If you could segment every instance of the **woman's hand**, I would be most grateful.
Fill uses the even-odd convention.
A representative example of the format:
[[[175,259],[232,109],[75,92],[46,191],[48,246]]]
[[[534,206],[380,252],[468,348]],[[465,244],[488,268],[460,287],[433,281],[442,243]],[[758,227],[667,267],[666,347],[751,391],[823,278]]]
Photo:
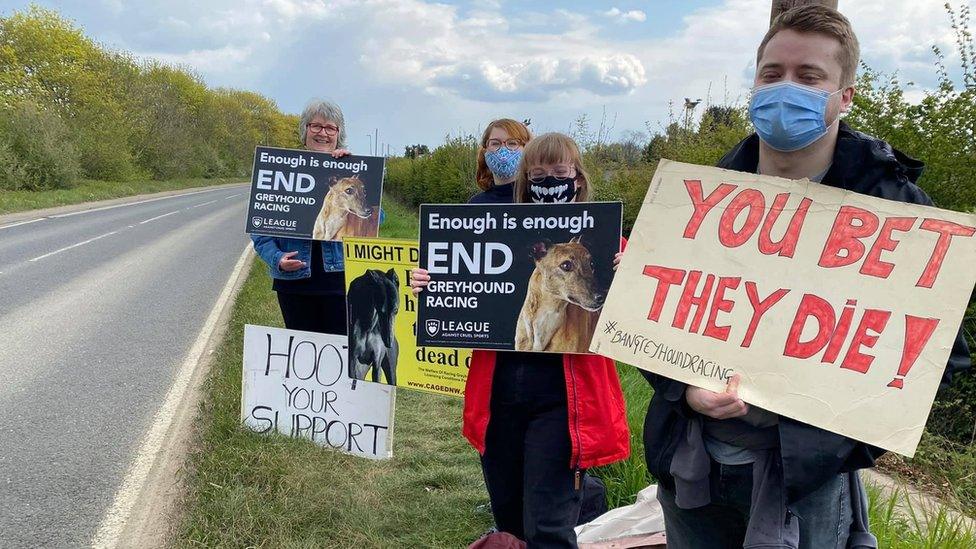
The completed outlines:
[[[623,255],[623,252],[619,252],[615,254],[613,261],[613,270],[616,271],[619,265]]]
[[[349,150],[345,149],[336,149],[332,151],[331,150],[331,155],[335,158],[339,158],[353,154]]]
[[[305,267],[305,262],[299,260],[291,259],[298,254],[298,251],[293,251],[291,252],[286,252],[281,258],[278,265],[279,269],[286,272],[293,272]]]
[[[694,411],[712,418],[721,420],[743,416],[748,412],[750,406],[736,396],[741,376],[735,373],[729,382],[724,393],[718,393],[697,387],[689,386],[685,392],[685,400]]]
[[[418,295],[430,281],[430,277],[427,270],[419,268],[415,268],[411,270],[410,277],[410,286],[414,295]]]

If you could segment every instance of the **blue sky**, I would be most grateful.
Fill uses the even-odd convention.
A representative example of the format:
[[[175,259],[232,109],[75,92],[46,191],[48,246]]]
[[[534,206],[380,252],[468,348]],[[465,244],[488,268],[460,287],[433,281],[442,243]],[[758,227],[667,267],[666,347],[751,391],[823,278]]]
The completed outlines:
[[[211,85],[253,90],[273,98],[285,112],[298,112],[310,97],[327,97],[339,103],[345,111],[352,151],[369,153],[368,136],[378,127],[380,140],[400,153],[408,143],[440,144],[447,133],[479,133],[486,122],[498,117],[531,118],[534,131],[566,130],[584,113],[597,125],[604,109],[613,125],[613,138],[667,123],[670,101],[680,105],[685,97],[709,99],[712,103],[741,102],[751,85],[754,51],[768,24],[770,0],[747,0],[563,2],[380,0],[172,0],[165,2],[114,0],[39,0],[37,4],[60,11],[103,45],[190,68]],[[951,54],[955,48],[942,0],[889,0],[885,2],[840,1],[840,9],[850,18],[861,41],[863,60],[876,69],[894,71],[917,84],[910,97],[917,97],[936,83],[930,48],[935,43]],[[24,8],[28,3],[0,0],[0,14]]]

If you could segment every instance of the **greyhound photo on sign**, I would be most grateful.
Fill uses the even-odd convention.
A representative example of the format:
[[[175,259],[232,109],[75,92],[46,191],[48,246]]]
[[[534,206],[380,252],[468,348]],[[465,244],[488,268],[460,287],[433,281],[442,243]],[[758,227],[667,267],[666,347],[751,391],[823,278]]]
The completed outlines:
[[[411,240],[349,237],[343,240],[349,335],[348,375],[355,381],[364,380],[389,384],[404,388],[451,396],[463,396],[471,354],[470,350],[416,346],[417,314],[417,298],[409,291],[409,270],[418,264],[419,244]]]
[[[339,240],[347,236],[377,236],[378,230],[385,158],[353,155],[336,158],[330,154],[302,150],[256,147],[246,226],[246,232],[250,234],[320,240]]]
[[[420,266],[428,270],[432,280],[419,298],[419,316],[423,329],[417,333],[418,344],[488,349],[568,353],[586,353],[612,277],[612,257],[621,249],[621,203],[600,203],[456,205],[421,205]]]

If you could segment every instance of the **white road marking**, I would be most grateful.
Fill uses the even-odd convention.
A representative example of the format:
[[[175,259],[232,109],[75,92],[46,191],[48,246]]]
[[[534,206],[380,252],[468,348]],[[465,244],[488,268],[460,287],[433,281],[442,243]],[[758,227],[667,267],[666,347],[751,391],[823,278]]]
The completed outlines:
[[[6,225],[0,226],[0,230],[19,226],[41,221],[46,218],[38,218],[30,220],[19,222],[13,223]]]
[[[51,218],[61,218],[118,208],[148,203],[167,199],[183,197],[209,192],[224,190],[226,189],[218,188],[216,189],[208,189],[189,192],[181,194],[171,195],[132,202],[122,204],[118,204],[85,210],[49,216]]]
[[[179,213],[180,210],[176,210],[171,212],[150,218],[143,221],[139,222],[140,225],[143,224],[163,218],[174,214]]]
[[[238,194],[231,195],[227,197],[224,198],[224,200],[228,200],[234,198],[238,196],[240,196],[245,193],[236,193]]]
[[[211,311],[197,339],[191,348],[179,370],[173,384],[169,390],[162,405],[153,418],[150,429],[143,439],[130,467],[114,497],[113,503],[103,518],[92,541],[93,549],[115,548],[158,455],[166,441],[166,435],[187,392],[196,369],[200,364],[207,344],[215,329],[221,313],[231,297],[231,293],[244,267],[250,263],[252,248],[246,246]]]
[[[220,200],[221,199],[216,199],[200,204],[198,204],[187,209],[192,209],[208,205],[216,202]]]
[[[50,252],[28,260],[30,262],[35,262],[62,252],[68,250],[84,245],[115,234],[119,232],[119,230],[115,230],[72,245]]]

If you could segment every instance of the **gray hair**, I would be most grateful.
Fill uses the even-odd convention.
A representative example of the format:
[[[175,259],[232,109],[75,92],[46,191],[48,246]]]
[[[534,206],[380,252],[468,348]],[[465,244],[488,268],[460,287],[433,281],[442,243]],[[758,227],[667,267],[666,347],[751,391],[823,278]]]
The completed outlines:
[[[306,141],[307,126],[316,115],[333,122],[339,126],[339,131],[336,142],[336,148],[344,148],[346,144],[346,129],[344,121],[344,117],[341,109],[338,105],[331,101],[319,99],[313,99],[307,103],[300,117],[299,128],[299,134],[302,145],[304,145]]]

